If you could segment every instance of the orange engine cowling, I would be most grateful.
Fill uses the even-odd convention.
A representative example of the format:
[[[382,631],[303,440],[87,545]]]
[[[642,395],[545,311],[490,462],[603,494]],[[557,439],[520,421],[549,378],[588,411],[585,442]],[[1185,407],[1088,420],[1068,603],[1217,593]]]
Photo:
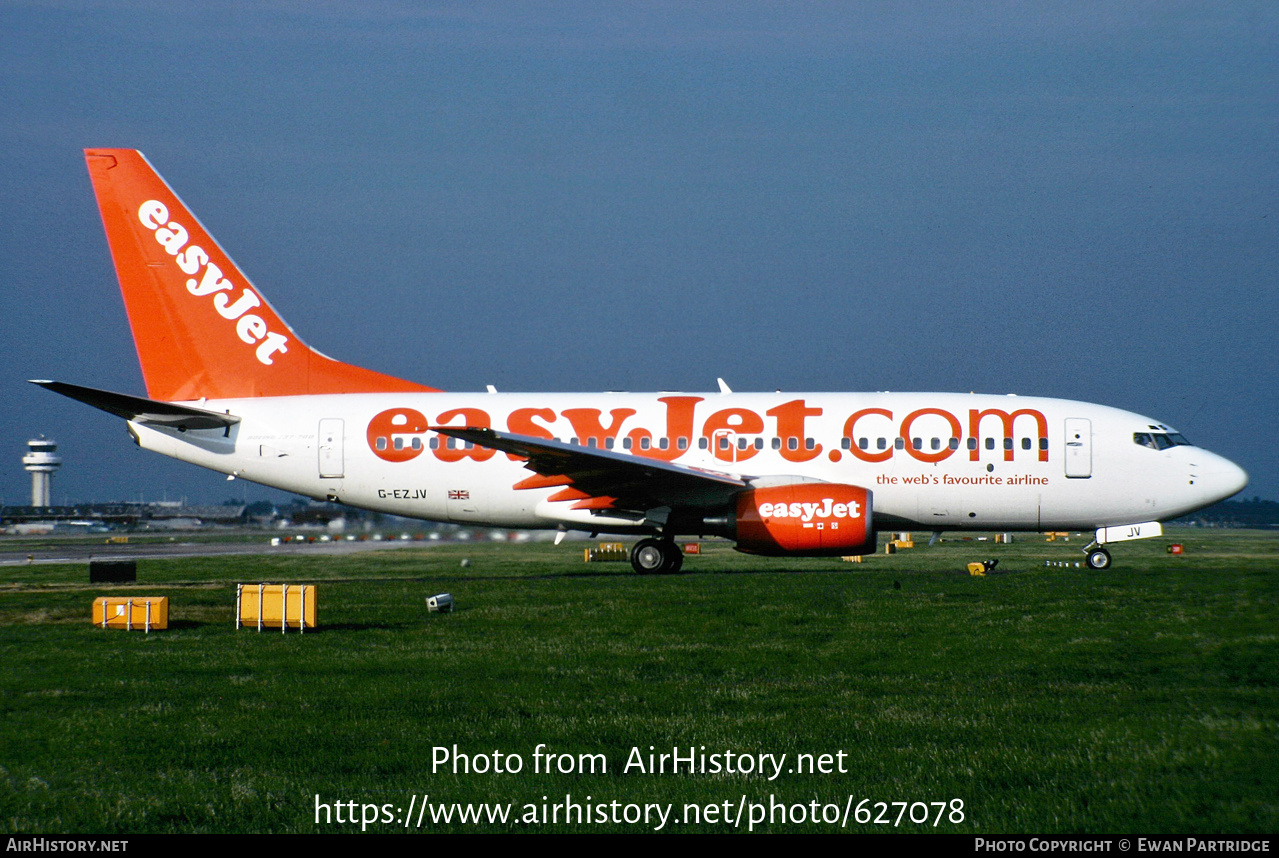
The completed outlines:
[[[858,486],[826,483],[800,483],[748,490],[737,495],[735,535],[738,550],[748,553],[767,555],[803,554],[810,555],[844,555],[872,553],[876,550],[876,536],[872,522],[872,491]]]

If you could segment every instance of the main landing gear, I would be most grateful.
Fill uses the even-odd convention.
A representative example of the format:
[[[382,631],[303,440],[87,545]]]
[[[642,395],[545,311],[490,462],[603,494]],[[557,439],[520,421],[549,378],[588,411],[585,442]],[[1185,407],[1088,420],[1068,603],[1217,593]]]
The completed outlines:
[[[630,563],[637,574],[673,574],[680,570],[685,555],[672,539],[663,539],[645,538],[634,544],[630,554]]]

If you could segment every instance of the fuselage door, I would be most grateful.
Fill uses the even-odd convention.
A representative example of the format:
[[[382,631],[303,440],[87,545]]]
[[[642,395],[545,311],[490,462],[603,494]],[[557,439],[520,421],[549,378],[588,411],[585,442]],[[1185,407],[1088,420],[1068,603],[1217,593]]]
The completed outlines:
[[[1091,478],[1092,457],[1091,452],[1091,421],[1085,418],[1066,418],[1065,423],[1065,477],[1070,478]]]
[[[344,424],[342,418],[325,418],[320,420],[318,439],[318,459],[319,477],[324,478],[342,478],[344,474]]]

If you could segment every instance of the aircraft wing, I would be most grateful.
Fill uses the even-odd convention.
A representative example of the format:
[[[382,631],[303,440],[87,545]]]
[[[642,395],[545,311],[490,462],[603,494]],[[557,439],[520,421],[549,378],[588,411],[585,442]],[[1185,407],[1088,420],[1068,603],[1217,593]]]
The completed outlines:
[[[487,429],[435,426],[432,431],[527,459],[525,465],[535,475],[515,484],[516,489],[564,487],[552,500],[577,500],[574,509],[629,510],[645,511],[661,507],[712,507],[724,504],[748,485],[747,479],[725,473],[688,467],[645,457]]]
[[[97,389],[48,380],[31,380],[32,383],[125,419],[149,424],[167,426],[181,430],[227,428],[241,421],[237,416]]]

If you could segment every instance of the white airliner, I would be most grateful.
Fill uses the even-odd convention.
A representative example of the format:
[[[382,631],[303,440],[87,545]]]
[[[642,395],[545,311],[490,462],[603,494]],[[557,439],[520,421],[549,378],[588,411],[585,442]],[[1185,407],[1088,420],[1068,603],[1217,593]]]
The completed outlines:
[[[1234,463],[1194,445],[1160,421],[1108,407],[1058,399],[947,393],[733,393],[721,381],[719,393],[597,394],[449,393],[332,360],[302,342],[138,151],[104,148],[85,152],[147,387],[146,398],[47,381],[35,383],[124,418],[138,446],[205,468],[315,498],[408,517],[491,526],[637,535],[630,561],[638,573],[676,571],[684,559],[675,537],[715,535],[732,539],[739,551],[769,555],[851,555],[875,551],[877,529],[1020,531],[1096,530],[1086,558],[1093,569],[1110,565],[1107,543],[1161,535],[1160,523],[1229,497],[1245,487],[1248,475]]]

